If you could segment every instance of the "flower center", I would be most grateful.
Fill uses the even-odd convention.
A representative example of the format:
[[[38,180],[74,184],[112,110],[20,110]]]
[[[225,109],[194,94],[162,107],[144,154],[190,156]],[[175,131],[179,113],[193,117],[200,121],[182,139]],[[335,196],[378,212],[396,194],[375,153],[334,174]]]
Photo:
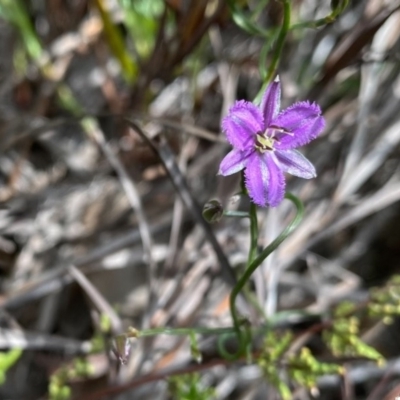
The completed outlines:
[[[293,136],[293,133],[289,131],[284,128],[282,128],[275,126],[270,126],[263,132],[259,132],[256,134],[255,149],[261,153],[274,150],[274,143],[277,142],[279,143],[279,139],[278,134],[285,134]]]
[[[255,147],[260,153],[263,153],[269,150],[269,151],[273,150],[274,142],[275,141],[273,137],[267,136],[267,132],[263,133],[256,134],[256,138]]]

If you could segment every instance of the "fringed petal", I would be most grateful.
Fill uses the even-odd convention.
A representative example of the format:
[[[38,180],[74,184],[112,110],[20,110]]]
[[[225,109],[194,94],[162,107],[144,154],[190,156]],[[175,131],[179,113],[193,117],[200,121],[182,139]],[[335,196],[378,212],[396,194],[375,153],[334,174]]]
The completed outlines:
[[[275,136],[277,140],[274,148],[281,150],[286,150],[296,148],[305,145],[318,136],[323,130],[325,125],[325,121],[321,114],[320,108],[316,103],[302,102],[298,102],[283,111],[272,122],[270,126],[283,129],[283,133],[279,133]]]
[[[218,174],[226,176],[233,174],[245,168],[246,165],[251,152],[247,151],[239,151],[234,149],[225,156],[221,162]]]
[[[255,135],[263,130],[263,118],[260,109],[253,104],[244,100],[238,101],[231,107],[227,116],[222,120],[222,127],[227,139],[232,146],[238,150],[242,151],[254,146],[253,145],[255,140]]]
[[[275,155],[282,170],[287,173],[302,178],[307,179],[316,178],[316,172],[314,167],[312,163],[305,157],[301,153],[296,150],[287,150],[285,151],[276,151]]]
[[[261,110],[263,115],[265,127],[268,127],[273,119],[275,119],[279,112],[280,107],[281,91],[281,87],[279,77],[277,77],[274,82],[271,83],[267,88],[264,94],[261,105]]]

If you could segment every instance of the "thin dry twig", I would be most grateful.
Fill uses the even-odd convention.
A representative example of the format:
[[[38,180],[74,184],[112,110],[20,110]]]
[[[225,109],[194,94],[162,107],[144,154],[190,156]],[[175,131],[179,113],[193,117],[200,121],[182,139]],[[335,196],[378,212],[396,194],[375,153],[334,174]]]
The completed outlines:
[[[74,279],[80,286],[84,291],[96,307],[100,313],[105,315],[109,318],[112,330],[113,335],[119,335],[122,331],[123,325],[121,319],[101,293],[97,289],[86,277],[82,272],[73,265],[70,265],[68,268],[69,272]]]
[[[76,340],[48,334],[25,331],[14,329],[8,329],[0,328],[0,349],[3,350],[15,348],[26,350],[41,350],[62,352],[68,355],[79,355],[88,354],[92,349],[92,343],[90,342]]]
[[[146,259],[145,260],[148,264],[148,283],[150,291],[150,310],[154,309],[157,291],[156,270],[156,266],[152,252],[152,238],[148,224],[138,191],[135,185],[129,176],[124,167],[118,158],[107,144],[103,134],[96,124],[92,128],[90,131],[91,136],[101,148],[109,161],[117,173],[125,192],[138,220],[138,224]],[[148,326],[150,318],[150,313],[144,314],[143,326]]]
[[[208,240],[212,246],[220,264],[223,277],[229,285],[235,285],[236,281],[235,275],[213,232],[207,222],[203,219],[201,209],[191,194],[188,186],[174,160],[173,154],[165,140],[161,139],[160,143],[157,145],[151,140],[147,136],[135,122],[128,119],[126,120],[129,124],[146,142],[159,156],[163,163],[176,189],[177,190],[186,206],[191,212],[197,223],[201,226],[205,233]]]

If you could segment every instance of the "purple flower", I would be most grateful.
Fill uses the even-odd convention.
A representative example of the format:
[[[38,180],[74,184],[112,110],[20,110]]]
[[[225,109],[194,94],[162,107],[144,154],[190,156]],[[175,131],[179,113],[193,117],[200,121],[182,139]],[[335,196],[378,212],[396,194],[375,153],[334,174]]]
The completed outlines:
[[[315,177],[317,172],[311,162],[295,149],[308,143],[319,135],[324,128],[325,122],[321,114],[321,109],[316,103],[298,102],[279,113],[281,90],[278,77],[265,91],[260,108],[249,102],[242,100],[235,103],[230,109],[228,115],[222,120],[222,128],[228,140],[233,147],[232,151],[225,156],[220,165],[219,174],[226,176],[245,169],[245,184],[250,197],[254,203],[260,206],[277,206],[283,199],[285,191],[285,183],[284,172],[303,178],[308,179]]]

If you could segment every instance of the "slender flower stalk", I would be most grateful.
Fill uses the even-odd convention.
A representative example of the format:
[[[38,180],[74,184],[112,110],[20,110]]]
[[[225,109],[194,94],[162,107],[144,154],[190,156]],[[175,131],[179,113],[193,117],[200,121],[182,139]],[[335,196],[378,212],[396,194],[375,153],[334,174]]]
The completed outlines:
[[[227,139],[233,147],[232,151],[225,156],[220,165],[219,174],[226,176],[235,173],[244,169],[245,185],[251,199],[256,205],[274,207],[279,205],[284,198],[285,190],[285,183],[284,172],[306,179],[314,178],[317,174],[311,162],[295,149],[308,143],[321,133],[325,125],[320,108],[316,103],[304,102],[298,102],[279,112],[280,106],[281,89],[279,77],[266,88],[260,108],[245,100],[238,101],[231,107],[228,114],[222,121],[222,127]]]

